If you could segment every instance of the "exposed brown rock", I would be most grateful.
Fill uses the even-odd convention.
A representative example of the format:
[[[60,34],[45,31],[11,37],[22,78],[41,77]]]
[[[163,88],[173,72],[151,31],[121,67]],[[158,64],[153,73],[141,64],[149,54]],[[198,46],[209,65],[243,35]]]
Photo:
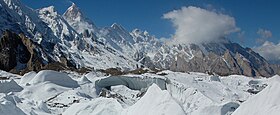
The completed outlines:
[[[47,54],[41,46],[42,45],[38,44],[27,38],[22,34],[18,35],[7,30],[6,30],[0,40],[0,69],[14,73],[24,74],[25,73],[31,71],[39,71],[43,69],[60,70],[64,70],[71,66],[72,67],[71,63],[67,60],[63,58],[61,58],[61,62],[56,62],[50,59]],[[43,55],[47,57],[49,59],[48,62],[43,62],[45,61],[42,57]]]
[[[31,56],[31,54],[27,49],[27,48],[23,43],[21,39],[18,35],[15,34],[10,32],[11,31],[5,31],[3,34],[3,35],[0,40],[0,69],[7,71],[9,71],[15,68],[16,66],[20,64],[24,64],[28,62]],[[23,66],[25,65],[21,65]]]

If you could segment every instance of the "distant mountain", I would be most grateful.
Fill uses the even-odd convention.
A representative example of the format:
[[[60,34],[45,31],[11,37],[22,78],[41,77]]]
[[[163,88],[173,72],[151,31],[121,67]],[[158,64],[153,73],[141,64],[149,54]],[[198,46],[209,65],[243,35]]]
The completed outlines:
[[[72,4],[63,15],[58,14],[53,6],[34,10],[24,5],[18,0],[0,0],[0,35],[2,36],[0,40],[1,54],[0,64],[3,70],[15,72],[19,72],[43,69],[50,66],[49,64],[57,63],[63,68],[81,68],[83,67],[93,69],[119,68],[123,70],[129,70],[144,67],[186,72],[190,71],[214,73],[221,75],[240,74],[250,76],[272,76],[278,71],[275,66],[272,66],[262,57],[249,48],[244,48],[237,43],[233,43],[225,39],[221,42],[198,44],[191,44],[169,45],[153,36],[146,31],[135,29],[130,32],[120,25],[115,23],[108,27],[96,27],[94,23],[84,15],[76,5]]]
[[[145,65],[151,65],[150,63],[154,64],[153,66],[158,68],[167,69],[175,71],[189,72],[192,71],[200,72],[215,73],[221,75],[240,74],[248,76],[270,76],[275,74],[274,71],[266,60],[258,54],[253,51],[249,48],[242,48],[239,44],[230,42],[222,42],[220,43],[210,43],[198,45],[196,44],[189,44],[168,46],[164,45],[160,48],[160,50],[153,55],[148,56],[144,57],[145,62],[149,63]]]
[[[67,21],[77,32],[81,34],[82,33],[86,30],[90,31],[94,31],[93,32],[98,30],[94,23],[84,15],[78,7],[73,3],[72,4],[63,15],[64,19],[67,20]]]

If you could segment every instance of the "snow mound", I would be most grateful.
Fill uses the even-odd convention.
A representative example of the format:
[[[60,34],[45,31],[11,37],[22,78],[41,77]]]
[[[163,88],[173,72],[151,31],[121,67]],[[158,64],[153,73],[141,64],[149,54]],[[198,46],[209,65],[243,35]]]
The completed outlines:
[[[13,80],[5,80],[1,81],[0,79],[0,93],[4,93],[15,92],[19,92],[23,90],[24,89],[20,86],[12,79]]]
[[[45,101],[60,94],[61,93],[72,89],[72,87],[66,87],[58,85],[49,82],[46,82],[42,83],[36,84],[26,87],[24,87],[24,90],[20,91],[18,95],[22,98],[31,99],[36,101],[40,101],[41,100]]]
[[[97,98],[92,101],[87,103],[84,103],[74,104],[67,109],[63,114],[64,115],[120,115],[120,113],[123,109],[121,105],[117,101],[117,100],[110,98]]]
[[[279,115],[280,111],[280,102],[279,98],[280,94],[280,88],[279,90],[280,84],[280,76],[277,75],[272,78],[271,79],[271,84],[270,84],[263,90],[262,91],[246,101],[240,105],[240,107],[231,115]]]
[[[183,110],[178,103],[176,103],[168,92],[167,90],[161,90],[156,84],[152,84],[154,85],[150,86],[145,95],[138,101],[133,105],[124,111],[123,112],[124,114],[131,115],[172,115],[183,115],[185,114]]]
[[[32,71],[30,72],[29,72],[23,75],[23,76],[20,81],[20,84],[26,85],[28,83],[35,77],[37,73],[33,71]]]
[[[17,78],[21,76],[14,74],[1,70],[0,71],[0,78],[3,78],[1,79],[6,78],[10,78],[17,77]]]
[[[36,84],[40,83],[47,82],[53,83],[60,86],[67,87],[75,88],[79,86],[77,82],[78,81],[76,81],[72,79],[66,74],[58,72],[51,70],[45,70],[41,71],[33,78],[31,82],[32,84]]]

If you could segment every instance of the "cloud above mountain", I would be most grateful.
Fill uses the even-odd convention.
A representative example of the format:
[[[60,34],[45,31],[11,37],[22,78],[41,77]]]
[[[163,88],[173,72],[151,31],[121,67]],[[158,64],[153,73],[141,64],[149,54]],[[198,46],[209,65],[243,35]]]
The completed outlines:
[[[278,63],[280,63],[280,41],[277,45],[277,43],[270,42],[269,40],[273,35],[271,31],[266,29],[261,28],[256,32],[259,36],[260,37],[256,39],[256,42],[261,45],[257,47],[252,48],[267,60],[271,62]]]
[[[231,16],[216,12],[203,9],[198,7],[190,6],[188,7],[182,7],[181,9],[172,11],[167,13],[163,15],[163,18],[166,19],[171,20],[172,23],[176,30],[172,40],[172,43],[196,43],[213,42],[219,41],[220,38],[236,32],[240,30],[236,25],[235,19]]]
[[[256,52],[257,52],[267,60],[274,62],[280,62],[280,43],[276,44],[272,42],[266,41],[261,45],[261,46],[253,48]]]
[[[270,30],[259,28],[257,32],[257,34],[261,37],[257,38],[256,42],[262,44],[266,41],[267,41],[267,39],[272,37],[272,32]]]

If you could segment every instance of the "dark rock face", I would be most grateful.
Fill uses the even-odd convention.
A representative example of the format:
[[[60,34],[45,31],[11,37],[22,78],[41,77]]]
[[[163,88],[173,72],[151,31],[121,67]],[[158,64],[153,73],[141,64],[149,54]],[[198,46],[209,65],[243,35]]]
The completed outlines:
[[[23,43],[20,37],[17,35],[8,31],[5,31],[1,39],[0,40],[0,69],[7,71],[9,71],[17,66],[17,65],[20,66],[19,64],[23,64],[22,66],[27,66],[25,64],[28,62],[31,56],[30,52],[28,51],[26,46]],[[26,67],[22,67],[24,68]]]
[[[0,69],[14,73],[21,73],[21,74],[25,73],[29,71],[38,71],[44,69],[55,69],[53,70],[67,69],[67,66],[70,65],[68,61],[69,60],[63,60],[63,62],[56,62],[51,59],[41,45],[33,42],[33,41],[27,38],[22,34],[18,35],[7,30],[3,33],[3,35],[0,39]],[[48,59],[44,59],[43,60],[43,56]]]

